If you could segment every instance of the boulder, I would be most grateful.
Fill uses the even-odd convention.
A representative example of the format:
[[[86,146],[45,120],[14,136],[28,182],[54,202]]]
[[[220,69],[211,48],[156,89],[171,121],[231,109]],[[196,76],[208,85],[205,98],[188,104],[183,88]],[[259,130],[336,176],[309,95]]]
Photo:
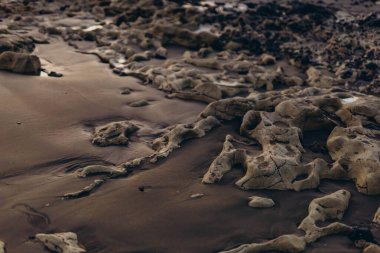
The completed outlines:
[[[0,54],[0,70],[6,70],[11,71],[17,73],[33,75],[40,75],[41,65],[39,58],[37,56],[28,54],[26,53],[18,53],[10,51],[7,51]]]

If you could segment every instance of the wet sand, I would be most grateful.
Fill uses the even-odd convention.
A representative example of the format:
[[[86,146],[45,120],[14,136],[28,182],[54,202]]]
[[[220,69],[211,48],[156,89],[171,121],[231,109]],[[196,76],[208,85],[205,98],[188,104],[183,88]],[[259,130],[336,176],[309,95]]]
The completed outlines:
[[[315,189],[298,192],[289,190],[241,190],[234,183],[246,173],[241,166],[236,166],[217,184],[202,184],[202,178],[223,147],[226,135],[230,134],[238,139],[243,138],[239,133],[241,118],[227,121],[201,138],[187,140],[167,157],[154,164],[145,163],[126,177],[108,178],[104,184],[86,197],[75,199],[63,199],[65,193],[79,190],[93,182],[94,178],[107,178],[102,175],[79,179],[74,171],[84,166],[95,164],[118,165],[135,158],[147,156],[155,151],[147,144],[158,136],[157,131],[178,124],[189,124],[197,121],[208,104],[200,102],[169,98],[165,92],[158,90],[136,78],[116,75],[94,55],[80,53],[57,36],[52,36],[49,44],[38,44],[34,52],[41,60],[44,66],[63,74],[62,78],[22,75],[0,70],[0,239],[6,243],[6,252],[28,253],[49,252],[35,238],[36,233],[54,233],[70,231],[76,233],[80,242],[88,252],[137,253],[198,253],[215,252],[236,247],[241,244],[269,240],[285,234],[303,234],[296,228],[307,215],[311,200],[344,188],[352,194],[351,200],[342,222],[351,226],[370,229],[376,241],[380,243],[380,228],[372,223],[373,216],[379,206],[380,195],[371,196],[359,193],[352,181],[322,180],[320,185]],[[128,146],[116,146],[100,147],[91,143],[94,127],[120,120],[128,120],[139,126],[140,130],[130,138]],[[361,252],[346,235],[330,235],[309,245],[305,251],[309,253],[336,252]],[[275,201],[275,207],[267,209],[253,209],[247,205],[247,198],[253,195],[268,197]],[[328,133],[305,132],[301,143],[306,145],[320,139],[326,142]],[[259,155],[263,148],[256,143],[238,145],[252,155]],[[129,104],[143,99],[149,102],[147,106],[133,107]],[[307,154],[303,159],[312,161],[318,156],[306,148]],[[169,54],[171,58],[179,57],[181,49],[172,48]],[[328,154],[317,154],[323,159],[332,162]],[[205,194],[200,198],[190,198],[197,193]],[[127,87],[131,94],[121,94]],[[153,62],[159,66],[161,61]],[[83,47],[90,45],[84,42]]]

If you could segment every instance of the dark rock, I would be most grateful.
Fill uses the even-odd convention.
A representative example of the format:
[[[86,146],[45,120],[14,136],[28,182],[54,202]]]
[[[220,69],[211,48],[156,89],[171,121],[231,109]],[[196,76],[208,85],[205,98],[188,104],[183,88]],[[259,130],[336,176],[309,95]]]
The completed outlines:
[[[39,75],[41,68],[41,64],[39,59],[37,56],[24,53],[19,53],[8,51],[1,53],[0,56],[0,69],[2,70],[6,70],[11,71],[17,73],[35,75]]]

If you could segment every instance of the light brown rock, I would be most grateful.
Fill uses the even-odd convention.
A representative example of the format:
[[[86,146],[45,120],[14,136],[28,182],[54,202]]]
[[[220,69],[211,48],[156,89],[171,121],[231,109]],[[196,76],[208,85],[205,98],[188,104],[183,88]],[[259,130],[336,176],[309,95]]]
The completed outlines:
[[[251,207],[256,208],[269,208],[274,206],[275,204],[275,203],[272,199],[268,198],[265,198],[257,196],[251,196],[253,197],[249,197],[249,201],[250,200],[248,205]]]
[[[36,238],[40,241],[50,250],[54,252],[63,253],[79,253],[86,252],[86,250],[79,245],[77,236],[75,233],[71,232],[64,232],[62,233],[48,234],[44,234],[42,233],[36,234]]]
[[[129,140],[129,136],[138,130],[139,128],[135,125],[127,121],[120,121],[118,122],[114,122],[101,126],[95,128],[94,137],[92,143],[99,146],[120,145],[124,145],[128,144]]]

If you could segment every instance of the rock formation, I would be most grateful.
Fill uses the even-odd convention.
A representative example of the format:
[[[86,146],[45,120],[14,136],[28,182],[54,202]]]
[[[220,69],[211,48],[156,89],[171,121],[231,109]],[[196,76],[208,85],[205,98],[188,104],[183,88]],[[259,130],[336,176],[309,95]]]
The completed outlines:
[[[40,233],[35,236],[38,240],[42,242],[48,249],[54,252],[63,253],[77,253],[86,252],[86,250],[79,245],[78,241],[77,236],[75,233],[71,232],[63,232],[65,233],[46,234]]]
[[[156,162],[160,158],[164,158],[168,156],[174,149],[178,148],[183,141],[190,139],[203,137],[207,132],[220,125],[219,121],[212,116],[206,118],[192,124],[181,124],[177,125],[172,128],[168,129],[167,133],[163,134],[160,138],[155,139],[152,144],[153,149],[156,151],[151,160],[151,162]]]
[[[139,128],[135,125],[127,121],[120,121],[118,122],[114,122],[101,126],[95,128],[94,138],[93,138],[92,142],[97,145],[101,146],[118,145],[124,145],[128,144],[129,140],[129,136],[138,130]]]
[[[305,251],[306,245],[319,239],[319,238],[338,233],[347,233],[353,230],[351,227],[336,221],[324,227],[318,227],[317,222],[333,219],[341,220],[348,206],[351,194],[345,190],[340,190],[320,198],[317,198],[312,201],[309,206],[309,215],[304,219],[297,228],[304,231],[306,235],[302,236],[295,234],[283,235],[267,242],[259,243],[245,244],[231,250],[223,251],[223,253],[248,253],[257,252],[255,253],[270,251],[277,251],[293,253]]]
[[[248,155],[243,149],[236,149],[231,141],[231,137],[227,136],[222,152],[210,166],[208,171],[203,178],[203,183],[212,183],[218,181],[236,165],[241,164],[246,170],[246,175],[235,183],[243,189],[293,189],[298,191],[317,187],[321,179],[325,178],[338,179],[350,179],[356,182],[358,190],[366,194],[379,194],[379,172],[378,167],[379,159],[375,153],[379,148],[376,137],[380,133],[371,127],[373,119],[377,116],[377,109],[380,104],[380,100],[374,97],[366,101],[349,93],[338,92],[325,95],[323,90],[318,90],[317,95],[313,95],[302,98],[288,99],[286,95],[276,99],[272,96],[272,102],[263,107],[257,98],[221,100],[211,104],[205,109],[201,116],[214,115],[222,119],[230,119],[243,116],[240,131],[244,135],[259,142],[262,147],[262,154],[255,156]],[[302,144],[302,132],[321,130],[324,129],[333,129],[327,141],[327,146],[330,156],[335,162],[331,168],[323,159],[318,158],[306,164],[301,161],[305,150]],[[274,112],[268,112],[272,106],[276,106]],[[297,179],[302,176],[306,176],[302,179]],[[346,127],[340,126],[346,123]]]
[[[0,70],[6,70],[11,71],[17,73],[35,75],[39,75],[41,69],[41,65],[40,61],[38,57],[34,55],[30,55],[26,53],[19,53],[10,51],[6,51],[0,54]]]
[[[105,182],[105,180],[101,180],[97,179],[98,180],[94,180],[94,182],[89,185],[85,187],[81,190],[64,194],[63,197],[63,198],[70,199],[83,197],[88,195]]]

